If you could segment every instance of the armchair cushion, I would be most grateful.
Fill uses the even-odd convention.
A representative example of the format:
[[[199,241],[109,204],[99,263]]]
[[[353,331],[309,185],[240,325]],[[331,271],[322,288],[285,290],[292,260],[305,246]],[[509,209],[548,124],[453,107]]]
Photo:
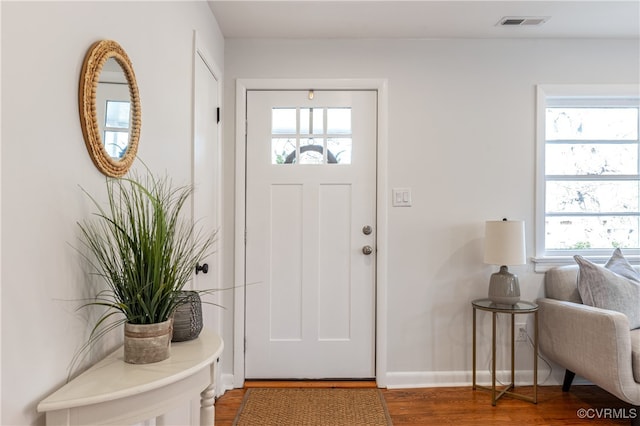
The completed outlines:
[[[635,382],[640,383],[640,328],[635,330],[631,330],[630,335],[631,339],[632,361],[632,365],[633,375]]]
[[[617,248],[612,257],[604,267],[597,265],[578,255],[574,257],[579,267],[577,285],[580,296],[584,304],[604,309],[617,311],[626,315],[629,321],[630,329],[640,328],[640,276],[622,255]]]
[[[544,283],[545,287],[545,293],[547,298],[572,302],[582,304],[582,300],[577,287],[577,281],[578,267],[577,263],[572,265],[566,265],[552,268],[545,273]]]

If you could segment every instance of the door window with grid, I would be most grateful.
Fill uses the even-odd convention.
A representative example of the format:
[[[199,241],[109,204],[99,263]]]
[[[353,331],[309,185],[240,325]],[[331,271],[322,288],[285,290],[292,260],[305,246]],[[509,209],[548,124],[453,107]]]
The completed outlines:
[[[272,164],[351,164],[352,139],[351,118],[351,107],[334,108],[320,107],[311,108],[293,107],[289,108],[273,107],[272,112]]]
[[[625,93],[617,85],[611,94],[606,86],[599,88],[590,87],[581,89],[554,87],[551,91],[540,87],[538,101],[539,179],[537,231],[537,251],[539,257],[570,256],[577,254],[600,256],[609,255],[613,249],[619,247],[629,254],[637,254],[640,247],[640,185],[639,102],[637,86]]]

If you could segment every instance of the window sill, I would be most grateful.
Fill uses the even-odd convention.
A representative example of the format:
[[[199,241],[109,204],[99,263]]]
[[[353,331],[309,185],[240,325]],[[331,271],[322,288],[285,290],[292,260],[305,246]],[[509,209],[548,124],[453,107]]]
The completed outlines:
[[[534,271],[537,272],[543,273],[552,268],[560,266],[567,265],[575,264],[575,261],[572,256],[558,256],[556,257],[536,257],[530,258],[534,265]]]
[[[555,267],[567,265],[575,265],[576,263],[573,256],[549,256],[547,257],[534,257],[530,259],[534,265],[534,271],[537,272],[543,273],[552,268]],[[585,258],[594,263],[599,264],[604,264],[609,260],[610,256],[592,256],[584,255]],[[640,265],[640,256],[635,255],[631,256],[625,255],[625,257],[630,264],[635,265]]]

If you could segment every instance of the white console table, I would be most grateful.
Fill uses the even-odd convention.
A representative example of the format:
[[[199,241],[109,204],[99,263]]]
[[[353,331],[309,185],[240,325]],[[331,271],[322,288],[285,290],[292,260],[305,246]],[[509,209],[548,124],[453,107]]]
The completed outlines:
[[[46,425],[85,425],[112,424],[116,425],[131,424],[156,417],[158,426],[163,424],[163,415],[174,408],[200,397],[199,425],[214,426],[215,378],[216,361],[223,349],[222,338],[204,329],[198,338],[187,342],[171,343],[171,358],[157,363],[138,365],[125,363],[122,346],[118,349],[39,403],[37,407],[38,412],[46,412]]]

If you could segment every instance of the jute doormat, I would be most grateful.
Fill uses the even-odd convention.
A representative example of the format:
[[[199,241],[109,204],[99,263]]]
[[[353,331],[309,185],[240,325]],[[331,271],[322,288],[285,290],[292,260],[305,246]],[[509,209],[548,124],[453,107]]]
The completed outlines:
[[[316,388],[252,388],[247,391],[233,425],[238,426],[345,426],[387,426],[392,425],[382,393],[377,389],[338,389]]]

